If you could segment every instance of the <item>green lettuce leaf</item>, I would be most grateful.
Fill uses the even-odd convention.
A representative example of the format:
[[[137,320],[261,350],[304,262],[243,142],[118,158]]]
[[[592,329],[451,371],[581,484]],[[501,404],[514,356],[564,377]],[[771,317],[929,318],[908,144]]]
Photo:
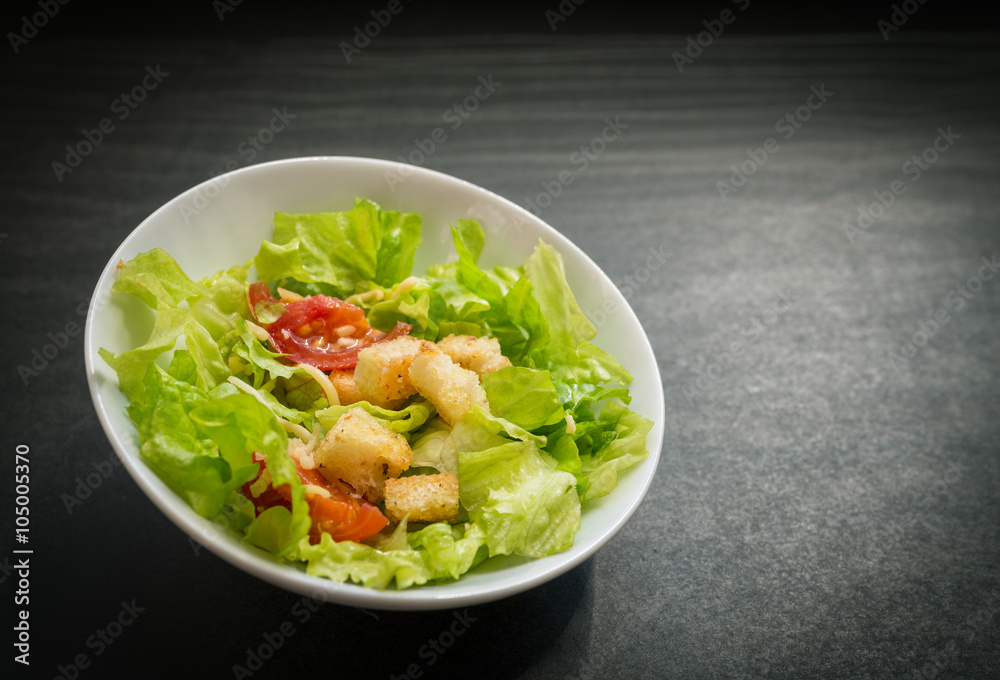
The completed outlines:
[[[468,512],[471,521],[476,522],[485,532],[490,555],[507,554],[541,557],[571,548],[580,520],[580,498],[576,490],[576,479],[572,474],[556,469],[556,462],[541,453],[534,443],[518,441],[477,452],[460,452],[459,457],[459,478],[461,502]]]
[[[231,467],[219,454],[218,445],[200,429],[191,417],[190,413],[208,402],[208,397],[198,387],[174,378],[156,364],[148,364],[143,382],[144,388],[140,397],[131,401],[128,410],[130,418],[136,423],[141,457],[165,484],[187,502],[199,514],[209,519],[215,518],[230,492],[247,480],[238,475],[234,477]]]
[[[256,477],[258,466],[253,460],[253,452],[266,456],[266,465],[275,487],[288,483],[291,490],[292,512],[282,507],[270,508],[255,519],[247,529],[247,541],[280,556],[292,552],[302,538],[307,536],[310,525],[310,520],[303,490],[295,465],[288,453],[288,437],[272,412],[248,394],[239,393],[208,402],[192,410],[191,416],[201,431],[205,432],[219,447],[220,457],[226,460],[234,470],[242,471],[242,484]]]
[[[369,587],[384,589],[394,585],[399,590],[438,580],[456,579],[486,557],[485,539],[481,530],[473,525],[467,530],[437,522],[407,536],[409,546],[404,548],[392,546],[399,541],[386,543],[381,551],[368,545],[347,541],[335,542],[325,533],[318,544],[310,545],[307,538],[300,541],[296,555],[307,562],[307,573],[341,582],[351,581]],[[406,525],[401,525],[404,534]]]
[[[120,266],[118,277],[112,287],[112,291],[128,293],[142,300],[152,309],[159,309],[161,305],[171,308],[178,308],[182,302],[204,295],[206,291],[187,276],[175,260],[161,248],[155,248],[148,252],[140,254]]]
[[[539,447],[546,446],[546,436],[535,434],[505,419],[493,415],[482,406],[476,405],[463,419],[463,424],[495,437],[498,436],[532,443]]]
[[[233,331],[238,320],[249,316],[249,306],[247,294],[248,275],[252,261],[219,272],[212,276],[202,279],[198,284],[204,293],[190,303],[192,315],[209,333],[213,339],[220,340]]]
[[[293,214],[277,213],[274,218],[275,226],[273,241],[263,243],[254,261],[260,281],[275,281],[291,278],[301,282],[328,284],[341,299],[355,293],[359,284],[369,281],[381,286],[391,286],[410,275],[417,246],[420,242],[421,219],[418,215],[384,211],[372,201],[357,199],[352,210],[339,213]]]
[[[497,268],[492,274],[480,268],[478,262],[484,236],[481,227],[474,220],[459,220],[458,225],[452,227],[453,240],[459,259],[455,275],[456,281],[488,305],[488,309],[479,313],[479,319],[489,330],[488,334],[498,340],[502,353],[514,363],[520,365],[525,363],[529,352],[538,351],[547,344],[549,335],[548,324],[540,306],[532,293],[532,284],[528,279],[520,277],[507,289],[514,274],[509,268]]]
[[[612,400],[603,406],[600,416],[600,421],[614,423],[613,438],[604,445],[585,456],[581,456],[581,473],[587,481],[581,499],[585,501],[606,495],[616,487],[618,472],[638,463],[647,457],[646,438],[648,433],[652,428],[653,422]]]
[[[115,355],[101,347],[99,354],[117,372],[121,389],[131,401],[140,396],[143,377],[149,364],[174,347],[182,336],[189,356],[187,366],[194,369],[195,385],[208,392],[232,374],[225,359],[236,339],[236,324],[246,310],[246,282],[249,264],[231,268],[196,283],[187,277],[175,260],[159,248],[137,256],[123,265],[112,290],[136,296],[156,311],[153,330],[148,340],[140,347]]]
[[[533,430],[557,423],[565,418],[565,410],[548,371],[515,366],[510,366],[483,376],[481,382],[488,398],[491,414],[507,420],[527,430]]]
[[[189,310],[171,308],[167,307],[157,313],[154,323],[154,327],[148,340],[141,346],[117,355],[103,348],[98,349],[100,356],[118,374],[119,386],[131,403],[141,399],[144,390],[143,381],[147,369],[152,362],[163,353],[173,348],[183,332],[184,326],[190,316]],[[193,358],[191,366],[195,366]]]
[[[406,435],[420,428],[423,424],[436,415],[436,410],[430,402],[422,398],[418,398],[402,409],[397,411],[377,406],[365,401],[353,403],[349,405],[334,405],[316,412],[316,417],[325,430],[332,429],[340,418],[350,410],[356,408],[361,408],[382,421],[395,432]]]
[[[548,323],[551,339],[544,349],[534,351],[532,356],[536,366],[549,369],[554,379],[570,383],[601,383],[613,380],[622,384],[629,384],[633,378],[618,361],[602,350],[588,342],[596,336],[597,331],[581,310],[567,282],[561,255],[551,246],[540,240],[534,251],[524,264],[525,275],[532,285],[542,313]]]
[[[452,437],[452,430],[441,418],[435,418],[429,422],[416,433],[411,443],[412,458],[411,463],[411,468],[431,468],[440,473],[447,473],[458,474],[458,452]]]
[[[143,345],[116,356],[102,349],[100,354],[116,372],[138,432],[141,455],[153,471],[201,515],[244,532],[244,541],[290,561],[305,561],[308,574],[380,588],[402,588],[455,579],[491,555],[546,556],[571,547],[580,523],[581,503],[606,495],[617,485],[618,473],[646,457],[645,439],[653,423],[628,409],[630,375],[618,361],[589,342],[597,335],[570,291],[559,253],[541,241],[522,267],[479,267],[485,235],[475,220],[460,220],[450,228],[458,260],[430,267],[424,277],[398,285],[410,276],[421,229],[420,216],[389,211],[360,198],[349,212],[303,215],[276,213],[273,241],[263,243],[254,261],[194,282],[166,252],[156,249],[124,263],[114,289],[140,298],[155,311],[152,334]],[[251,264],[261,279],[305,295],[321,293],[358,300],[373,326],[387,331],[401,321],[411,324],[413,336],[435,341],[451,333],[494,337],[514,365],[481,378],[491,409],[476,408],[451,429],[438,417],[433,404],[419,396],[398,412],[363,403],[331,407],[317,382],[305,372],[284,363],[249,331],[246,287]],[[329,430],[350,408],[362,408],[408,439],[412,450],[411,472],[451,472],[459,475],[463,523],[407,526],[405,520],[393,531],[360,543],[334,541],[326,534],[317,545],[309,542],[310,519],[302,485],[288,452],[288,437],[277,418]],[[264,454],[274,484],[291,488],[291,508],[273,507],[256,516],[254,506],[237,491],[259,471],[253,452]],[[169,368],[158,358],[172,351]]]
[[[247,373],[252,376],[252,384],[256,389],[273,377],[291,378],[296,375],[306,375],[304,370],[278,361],[279,357],[286,356],[281,353],[268,350],[251,332],[246,320],[241,318],[236,325],[238,340],[234,345],[232,351],[244,360],[248,365]]]

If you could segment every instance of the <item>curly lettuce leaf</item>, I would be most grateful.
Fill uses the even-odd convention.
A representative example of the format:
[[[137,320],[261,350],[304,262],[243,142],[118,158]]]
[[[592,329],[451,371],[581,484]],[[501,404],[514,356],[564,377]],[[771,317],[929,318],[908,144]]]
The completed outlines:
[[[613,437],[604,445],[581,457],[581,473],[587,481],[581,499],[585,501],[607,495],[617,486],[617,478],[619,472],[638,463],[647,457],[646,438],[653,425],[652,421],[611,400],[601,410],[600,421],[613,423]]]
[[[394,538],[384,543],[380,549],[364,544],[346,541],[336,543],[325,533],[318,544],[310,544],[307,539],[300,540],[295,556],[307,562],[307,573],[342,582],[350,581],[364,586],[382,589],[394,586],[399,590],[432,582],[455,579],[486,558],[485,538],[480,528],[474,525],[453,527],[444,523],[431,524],[416,532],[407,534],[404,522],[395,532]]]
[[[112,287],[113,291],[127,293],[139,298],[153,309],[159,309],[161,305],[171,308],[178,308],[182,302],[197,298],[205,294],[205,290],[188,277],[173,257],[160,248],[155,249],[138,255],[127,262],[119,263],[119,275]]]
[[[354,408],[360,408],[366,411],[371,415],[381,420],[394,432],[405,435],[416,430],[436,415],[436,410],[430,402],[422,398],[417,398],[405,407],[399,410],[393,410],[377,406],[365,401],[353,403],[349,405],[334,405],[316,412],[316,417],[325,430],[332,429],[343,415]]]
[[[459,477],[461,502],[468,512],[470,520],[478,524],[485,532],[490,555],[509,554],[539,557],[563,551],[571,547],[580,522],[580,498],[576,491],[576,479],[572,474],[557,469],[555,461],[543,454],[533,442],[516,441],[479,452],[463,452],[459,454]]]
[[[117,372],[121,389],[131,401],[140,398],[147,367],[163,354],[174,348],[182,336],[196,375],[196,385],[207,392],[225,380],[231,373],[225,360],[236,338],[236,323],[247,308],[246,291],[249,263],[222,271],[197,283],[188,278],[174,259],[161,249],[156,248],[123,264],[112,290],[134,295],[155,310],[154,328],[143,346],[116,355],[101,347],[99,354]]]
[[[266,456],[266,465],[275,486],[287,485],[291,488],[292,511],[282,507],[270,508],[255,519],[247,529],[247,541],[280,556],[291,552],[309,532],[310,520],[303,488],[294,463],[288,453],[288,436],[271,411],[249,395],[240,393],[207,402],[192,411],[191,416],[201,430],[213,439],[219,447],[220,455],[236,470],[247,471],[241,484],[254,478],[259,467],[253,460],[253,452]]]
[[[338,213],[291,214],[278,212],[274,217],[275,227],[272,241],[264,241],[254,261],[260,280],[269,281],[293,279],[303,283],[327,284],[341,298],[354,294],[361,283],[371,282],[380,286],[392,286],[410,275],[416,250],[421,239],[421,219],[419,215],[383,210],[373,202],[358,198],[353,209]]]
[[[550,340],[543,349],[535,351],[532,356],[537,367],[550,369],[554,379],[570,383],[600,383],[614,381],[627,386],[633,378],[624,367],[613,357],[589,342],[597,333],[596,329],[582,312],[568,284],[561,255],[551,246],[540,240],[534,251],[524,264],[526,278],[532,283],[534,292],[544,318],[548,321]]]

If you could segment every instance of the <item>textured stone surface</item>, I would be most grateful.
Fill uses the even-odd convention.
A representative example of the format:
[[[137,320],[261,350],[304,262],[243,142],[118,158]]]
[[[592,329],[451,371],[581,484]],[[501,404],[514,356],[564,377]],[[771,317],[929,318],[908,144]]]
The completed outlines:
[[[283,677],[324,668],[336,676],[401,677],[412,663],[427,677],[983,678],[1000,676],[1000,278],[981,262],[1000,256],[999,50],[990,38],[898,34],[886,45],[875,31],[862,36],[726,37],[679,73],[672,58],[685,36],[539,37],[402,39],[386,34],[347,65],[335,41],[312,37],[251,43],[209,40],[57,41],[32,45],[5,72],[0,267],[5,285],[3,428],[9,453],[19,441],[32,447],[32,615],[38,678],[88,653],[96,677],[225,677],[285,621],[296,631],[254,677]],[[234,164],[308,155],[408,156],[439,126],[448,134],[423,165],[464,178],[522,204],[546,205],[541,216],[583,248],[623,288],[653,341],[666,391],[666,443],[649,497],[623,531],[589,562],[541,588],[468,611],[468,629],[442,655],[425,646],[451,626],[455,613],[373,614],[328,605],[305,622],[299,597],[275,589],[192,547],[119,467],[70,513],[63,500],[112,453],[89,402],[79,335],[36,375],[18,375],[56,334],[71,332],[108,256],[142,219],[171,197]],[[51,166],[107,116],[116,127],[78,167],[58,181]],[[100,655],[86,641],[132,600],[147,610]],[[158,64],[169,76],[122,121],[113,103]],[[852,243],[843,227],[894,184],[905,189]],[[275,108],[295,117],[252,159],[246,139],[268,123]],[[960,134],[917,178],[907,161],[934,144],[940,129]],[[491,75],[499,86],[467,119],[445,117]],[[623,131],[584,167],[576,152],[600,135],[611,120]],[[740,181],[732,171],[770,147],[765,163]],[[831,93],[816,110],[806,108],[814,87]],[[663,266],[649,266],[650,251],[669,254]],[[550,189],[568,169],[573,184]],[[7,510],[13,484],[0,488]]]

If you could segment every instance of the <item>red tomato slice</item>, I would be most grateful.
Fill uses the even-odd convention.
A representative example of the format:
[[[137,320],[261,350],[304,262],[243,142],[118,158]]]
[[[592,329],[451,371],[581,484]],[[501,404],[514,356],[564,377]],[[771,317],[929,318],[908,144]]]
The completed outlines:
[[[401,322],[387,334],[369,326],[362,308],[332,297],[321,294],[284,304],[285,312],[271,324],[261,324],[268,332],[272,343],[279,352],[287,354],[292,361],[309,364],[325,371],[353,368],[356,364],[358,351],[371,344],[387,341],[409,333],[411,326]],[[249,287],[248,300],[256,320],[259,303],[278,304],[265,283],[254,283]]]
[[[388,525],[388,520],[376,506],[354,497],[337,484],[328,482],[318,470],[306,470],[296,466],[302,484],[314,485],[325,489],[331,494],[329,498],[316,494],[306,495],[312,524],[310,530],[310,543],[318,543],[323,532],[330,534],[335,541],[360,541],[376,534]],[[242,486],[243,494],[255,504],[258,514],[268,508],[277,505],[291,509],[290,492],[288,484],[275,488],[270,486],[257,498],[252,497],[249,488],[256,479]],[[265,463],[261,461],[257,479],[265,468]]]
[[[270,485],[257,497],[253,497],[250,487],[256,483],[265,469],[265,464],[262,460],[259,464],[258,472],[254,479],[242,485],[241,490],[242,494],[254,504],[257,516],[265,510],[275,506],[281,506],[291,510],[291,502],[283,496]]]
[[[313,543],[319,542],[319,531],[329,533],[335,541],[347,540],[360,541],[377,533],[388,525],[388,520],[376,506],[353,496],[337,483],[330,482],[317,470],[308,470],[297,468],[299,476],[303,483],[318,486],[332,493],[329,499],[318,494],[307,497],[313,524],[310,536]]]

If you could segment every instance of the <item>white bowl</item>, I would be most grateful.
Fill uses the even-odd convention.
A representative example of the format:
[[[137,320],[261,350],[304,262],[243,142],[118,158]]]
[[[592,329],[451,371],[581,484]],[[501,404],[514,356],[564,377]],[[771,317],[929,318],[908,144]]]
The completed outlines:
[[[118,248],[103,271],[90,304],[85,333],[85,357],[90,389],[101,424],[125,467],[152,502],[180,528],[224,560],[270,583],[324,601],[372,609],[418,610],[468,606],[507,597],[551,580],[586,560],[618,532],[640,504],[653,479],[663,440],[664,398],[659,372],[650,343],[632,309],[611,281],[587,255],[553,228],[508,200],[472,184],[438,172],[394,162],[352,157],[309,157],[258,164],[215,177],[170,200],[141,223]],[[427,265],[446,260],[453,251],[449,225],[461,218],[476,218],[487,234],[483,265],[521,264],[541,237],[563,255],[568,280],[583,310],[600,328],[594,343],[616,356],[634,376],[631,408],[655,422],[646,442],[650,454],[641,464],[620,474],[618,487],[606,497],[584,505],[580,530],[570,551],[539,559],[493,558],[454,582],[385,592],[310,576],[297,566],[279,563],[268,555],[240,543],[237,536],[200,517],[144,464],[139,456],[136,429],[124,412],[128,402],[119,390],[116,375],[97,354],[100,347],[119,353],[144,343],[152,326],[152,311],[130,296],[111,292],[118,262],[159,246],[168,251],[194,280],[253,258],[262,240],[271,237],[274,212],[306,213],[350,210],[356,196],[370,199],[387,209],[419,213],[423,219],[423,239],[413,273],[422,274]]]

